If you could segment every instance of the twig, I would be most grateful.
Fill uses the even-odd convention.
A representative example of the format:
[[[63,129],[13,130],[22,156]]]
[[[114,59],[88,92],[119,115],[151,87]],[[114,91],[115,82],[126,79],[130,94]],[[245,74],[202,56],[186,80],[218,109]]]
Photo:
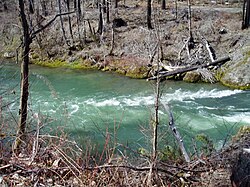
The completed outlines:
[[[152,168],[148,167],[138,167],[123,165],[101,165],[103,166],[90,167],[86,167],[83,169],[92,170],[111,168],[121,168],[130,169],[136,171],[148,171]],[[169,176],[173,176],[175,175],[171,172],[165,169],[157,167],[153,167],[153,169],[152,167],[153,171],[158,171],[171,175]]]
[[[0,170],[8,168],[12,166],[12,164],[9,164],[5,165],[1,167],[0,166]]]

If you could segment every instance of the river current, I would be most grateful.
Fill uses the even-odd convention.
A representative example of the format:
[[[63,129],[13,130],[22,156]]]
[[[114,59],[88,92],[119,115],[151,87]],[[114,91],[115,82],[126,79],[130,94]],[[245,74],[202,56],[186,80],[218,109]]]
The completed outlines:
[[[87,139],[93,142],[102,144],[104,140],[104,135],[108,132],[115,135],[117,142],[138,147],[143,146],[148,139],[147,137],[150,119],[153,113],[154,105],[154,89],[153,82],[132,79],[112,73],[96,71],[84,71],[59,68],[53,69],[30,65],[30,86],[29,109],[29,116],[35,117],[40,116],[47,130],[57,131],[61,129],[69,135],[82,143]],[[194,84],[172,81],[165,81],[162,85],[161,103],[169,104],[174,115],[177,128],[181,131],[182,136],[188,141],[198,133],[202,133],[206,134],[219,144],[224,141],[228,134],[234,133],[237,128],[242,125],[250,125],[250,91],[234,90],[223,86],[219,84]],[[2,110],[7,114],[12,113],[9,122],[17,120],[18,116],[20,86],[19,81],[20,73],[18,65],[5,65],[0,66],[0,93]],[[161,139],[165,141],[163,136],[169,136],[165,133],[168,129],[168,119],[166,111],[160,107],[160,127]],[[36,118],[32,118],[34,122]]]

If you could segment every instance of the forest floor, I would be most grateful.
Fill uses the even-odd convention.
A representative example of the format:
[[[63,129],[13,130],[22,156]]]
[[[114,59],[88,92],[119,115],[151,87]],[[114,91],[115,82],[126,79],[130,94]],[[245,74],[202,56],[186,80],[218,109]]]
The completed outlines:
[[[148,180],[150,176],[150,169],[148,165],[150,158],[142,153],[136,152],[134,157],[127,156],[125,152],[121,154],[114,154],[113,146],[107,143],[102,152],[93,154],[90,147],[83,150],[76,145],[75,141],[70,141],[64,136],[59,137],[46,135],[38,135],[34,134],[29,136],[28,145],[24,151],[18,155],[13,154],[3,146],[1,146],[0,175],[0,186],[4,187],[15,186],[75,186],[110,186],[114,187],[121,186],[134,186],[138,187],[153,186],[169,186],[173,187],[188,186],[221,187],[230,187],[232,179],[239,187],[240,182],[245,187],[249,186],[250,166],[249,157],[249,153],[244,152],[243,148],[250,148],[250,129],[249,128],[242,128],[233,138],[230,144],[220,150],[208,155],[205,154],[193,155],[191,162],[187,163],[180,157],[176,159],[169,159],[166,161],[157,161],[153,171],[153,175],[150,186]]]

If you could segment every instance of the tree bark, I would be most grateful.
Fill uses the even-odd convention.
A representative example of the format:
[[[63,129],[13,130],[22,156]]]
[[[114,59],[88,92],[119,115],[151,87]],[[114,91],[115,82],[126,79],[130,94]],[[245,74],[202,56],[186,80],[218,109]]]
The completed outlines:
[[[241,27],[244,29],[249,27],[250,25],[250,0],[244,0],[243,9],[243,17],[244,15],[243,20],[243,24],[245,24]]]
[[[115,8],[118,8],[118,0],[115,0]]]
[[[21,21],[22,25],[23,33],[22,54],[21,71],[21,89],[20,104],[19,115],[20,115],[18,124],[17,135],[14,145],[14,150],[16,153],[20,152],[20,147],[25,138],[26,125],[27,117],[28,110],[27,109],[28,104],[29,88],[29,66],[28,68],[29,61],[29,57],[30,45],[32,41],[32,40],[29,33],[29,27],[25,12],[24,4],[24,0],[19,0],[19,8]]]
[[[58,5],[60,17],[60,20],[62,32],[65,43],[68,45],[68,44],[65,31],[63,21],[61,14],[62,13],[61,6],[61,0],[58,0]]]
[[[147,0],[147,25],[148,29],[153,29],[151,21],[152,8],[151,5],[151,0]]]
[[[110,4],[108,0],[106,2],[106,22],[109,23],[110,23]]]
[[[102,8],[100,4],[99,7],[99,20],[98,29],[98,33],[101,35],[103,31],[103,21]]]
[[[166,0],[162,0],[162,10],[166,10]]]
[[[34,0],[29,0],[29,11],[32,15],[34,12]]]
[[[71,19],[70,15],[68,15],[68,19],[69,27],[70,34],[72,41],[74,41],[72,29]],[[66,1],[67,7],[68,12],[70,12],[70,1],[68,0]]]

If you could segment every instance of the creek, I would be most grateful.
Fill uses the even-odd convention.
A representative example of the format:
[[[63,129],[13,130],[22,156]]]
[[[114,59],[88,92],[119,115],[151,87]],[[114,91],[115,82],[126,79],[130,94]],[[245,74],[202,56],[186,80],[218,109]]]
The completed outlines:
[[[29,109],[29,119],[35,123],[37,116],[40,116],[45,126],[46,132],[50,130],[55,133],[60,132],[61,129],[82,144],[87,141],[101,145],[104,143],[104,136],[108,131],[117,142],[138,148],[144,146],[150,142],[148,136],[150,116],[152,116],[154,107],[154,89],[153,82],[148,82],[144,80],[131,79],[114,73],[106,72],[57,68],[48,68],[30,65],[30,86]],[[203,133],[209,136],[218,146],[222,145],[228,135],[234,133],[237,128],[242,125],[250,125],[250,106],[249,101],[250,95],[250,91],[234,90],[230,89],[219,84],[208,84],[204,83],[194,84],[172,81],[165,81],[162,85],[162,91],[161,102],[169,104],[174,115],[177,128],[179,129],[185,141],[190,142],[192,137],[199,133]],[[3,113],[9,114],[10,112],[8,123],[14,123],[18,118],[20,87],[19,81],[20,71],[17,65],[4,64],[0,68],[0,88],[1,106],[3,106]],[[168,142],[168,117],[166,111],[160,107],[160,140],[166,143]]]

